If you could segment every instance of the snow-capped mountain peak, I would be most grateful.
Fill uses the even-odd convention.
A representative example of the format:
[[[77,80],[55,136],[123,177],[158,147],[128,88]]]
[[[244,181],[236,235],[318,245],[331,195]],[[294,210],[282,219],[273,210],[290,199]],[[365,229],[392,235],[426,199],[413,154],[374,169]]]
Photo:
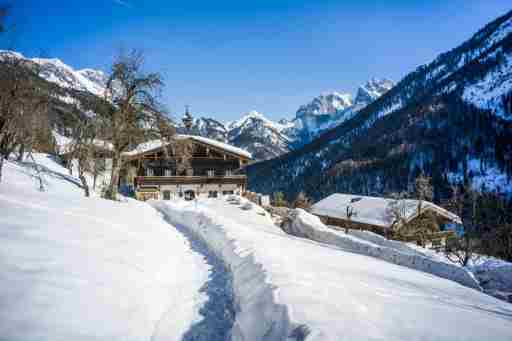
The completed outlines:
[[[276,122],[272,121],[266,117],[262,113],[253,110],[244,115],[243,117],[235,121],[230,122],[226,124],[228,130],[232,130],[241,128],[243,129],[251,126],[257,123],[261,124],[271,129],[275,129],[276,131],[280,132],[284,129],[288,128],[293,125],[290,123],[284,123]]]
[[[359,87],[357,93],[355,101],[356,104],[363,103],[366,105],[375,100],[391,89],[394,85],[394,82],[385,78],[381,79],[373,78],[367,82],[363,85]]]
[[[329,93],[325,93],[313,99],[310,103],[301,106],[297,112],[294,121],[294,128],[287,131],[294,140],[294,145],[298,147],[310,141],[323,132],[336,126],[353,117],[356,113],[381,96],[394,86],[393,82],[387,79],[372,78],[359,88],[354,101],[351,94],[335,92]]]
[[[314,98],[310,103],[301,106],[297,112],[297,117],[313,115],[321,115],[330,114],[334,112],[348,108],[352,105],[352,95],[347,93],[332,92],[328,93],[324,93],[319,96]]]
[[[103,96],[106,83],[106,76],[102,71],[90,69],[86,69],[77,71],[57,58],[28,58],[17,52],[9,51],[0,51],[0,56],[7,56],[21,59],[40,65],[40,76],[50,82],[57,84],[62,87],[82,91],[86,91],[98,96]]]

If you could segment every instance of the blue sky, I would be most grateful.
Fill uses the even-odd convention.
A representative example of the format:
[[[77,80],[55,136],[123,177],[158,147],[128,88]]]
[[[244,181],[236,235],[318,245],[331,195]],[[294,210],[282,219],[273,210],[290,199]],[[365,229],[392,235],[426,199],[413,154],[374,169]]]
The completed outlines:
[[[15,49],[30,57],[42,55],[59,58],[76,68],[92,68],[107,69],[119,47],[144,49],[148,69],[162,73],[167,83],[161,98],[172,111],[181,115],[185,104],[189,104],[193,113],[210,116],[222,120],[231,120],[250,110],[259,110],[274,119],[293,116],[298,107],[322,92],[337,91],[354,93],[359,85],[372,77],[386,77],[396,81],[421,64],[429,62],[438,54],[456,46],[488,22],[512,9],[509,0],[422,0],[339,1],[319,0],[308,1],[260,0],[249,1],[99,0],[80,1],[76,0],[16,0],[11,21],[16,24]]]

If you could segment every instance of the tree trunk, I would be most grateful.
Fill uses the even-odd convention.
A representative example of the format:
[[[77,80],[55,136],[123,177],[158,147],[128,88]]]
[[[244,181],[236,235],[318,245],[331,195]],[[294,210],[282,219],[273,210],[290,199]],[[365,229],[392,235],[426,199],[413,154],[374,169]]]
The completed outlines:
[[[93,190],[96,190],[96,186],[97,178],[98,174],[97,171],[95,171],[93,177]]]
[[[80,178],[84,191],[86,197],[90,197],[90,191],[89,187],[87,183],[87,181],[83,173],[84,172],[80,172],[79,178]]]
[[[120,171],[120,153],[116,152],[114,152],[112,163],[111,177],[110,182],[109,189],[107,194],[107,198],[113,200],[117,200],[118,184],[119,175]]]
[[[19,148],[19,153],[17,159],[18,162],[22,162],[23,160],[25,149],[25,145],[26,144],[22,143]]]
[[[85,177],[84,173],[85,168],[84,163],[87,163],[88,161],[89,160],[84,160],[79,158],[78,161],[78,176],[82,184],[82,186],[84,190],[85,196],[88,197],[90,196],[90,190]]]
[[[2,173],[4,161],[4,159],[3,155],[0,155],[0,184],[2,181]]]

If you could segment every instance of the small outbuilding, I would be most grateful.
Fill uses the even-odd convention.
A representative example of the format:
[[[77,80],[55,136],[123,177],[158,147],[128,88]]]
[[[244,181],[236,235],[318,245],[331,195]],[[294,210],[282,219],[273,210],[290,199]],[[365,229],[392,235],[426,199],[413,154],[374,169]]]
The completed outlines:
[[[368,230],[379,234],[388,236],[401,225],[414,223],[415,219],[420,219],[422,215],[428,213],[432,215],[441,229],[444,225],[451,224],[462,224],[460,217],[437,205],[431,202],[412,199],[403,199],[397,200],[389,198],[365,196],[359,195],[335,193],[316,203],[311,207],[311,212],[319,217],[325,224],[337,227],[343,228],[363,230]],[[440,231],[431,236],[429,246],[436,248],[444,246],[446,242],[446,238],[453,233],[450,231]],[[413,235],[406,237],[407,241],[417,241],[417,237]]]

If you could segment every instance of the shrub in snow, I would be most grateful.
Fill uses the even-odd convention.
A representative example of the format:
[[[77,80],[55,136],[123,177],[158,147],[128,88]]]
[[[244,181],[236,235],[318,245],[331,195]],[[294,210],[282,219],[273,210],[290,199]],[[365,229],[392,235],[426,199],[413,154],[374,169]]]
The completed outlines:
[[[486,292],[501,299],[503,299],[512,303],[512,263],[508,263],[503,261],[497,261],[489,260],[474,266],[471,269],[479,281]]]
[[[226,200],[228,202],[234,205],[240,205],[241,203],[241,198],[237,196],[233,195],[229,196]]]
[[[244,210],[249,210],[253,209],[254,205],[252,203],[248,202],[247,202],[243,204],[240,208]]]
[[[281,226],[284,231],[290,234],[320,242],[337,246],[345,250],[374,257],[399,265],[404,266],[425,272],[457,282],[465,286],[473,288],[478,290],[482,290],[478,282],[469,271],[458,266],[430,259],[413,252],[405,252],[405,249],[400,250],[395,248],[391,248],[392,245],[383,246],[351,236],[339,231],[333,230],[329,228],[321,222],[319,218],[301,209],[296,209],[291,211],[287,219],[284,220]]]

